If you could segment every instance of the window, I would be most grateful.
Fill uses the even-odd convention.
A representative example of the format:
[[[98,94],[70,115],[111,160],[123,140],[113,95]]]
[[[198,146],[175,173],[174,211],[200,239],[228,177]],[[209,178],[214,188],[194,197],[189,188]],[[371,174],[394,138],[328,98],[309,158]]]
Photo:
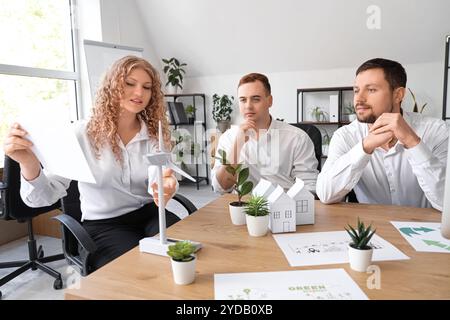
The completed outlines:
[[[26,0],[0,0],[0,30],[0,41],[3,45],[0,54],[0,167],[3,167],[3,143],[10,126],[17,116],[28,108],[37,108],[43,104],[54,104],[67,110],[68,119],[77,120],[77,84],[79,76],[75,67],[77,47],[73,38],[72,13],[74,5],[72,0],[48,0],[44,1]]]
[[[273,218],[276,219],[280,219],[280,212],[279,211],[275,211],[274,213],[273,211]]]
[[[300,201],[296,201],[296,212],[299,213],[304,213],[308,212],[308,200],[298,200]]]
[[[292,218],[292,210],[286,210],[285,213],[285,218]]]

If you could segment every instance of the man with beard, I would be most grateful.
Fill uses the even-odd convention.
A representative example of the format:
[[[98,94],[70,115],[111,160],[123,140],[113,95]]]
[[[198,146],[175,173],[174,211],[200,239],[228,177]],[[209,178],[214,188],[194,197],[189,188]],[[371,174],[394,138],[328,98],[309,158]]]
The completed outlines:
[[[383,204],[419,207],[433,207],[442,211],[448,140],[448,130],[445,122],[416,113],[404,112],[400,106],[405,94],[406,82],[406,72],[399,62],[378,58],[365,62],[357,69],[354,87],[354,102],[357,119],[350,124],[338,129],[331,139],[328,158],[317,180],[316,192],[321,201],[327,204],[341,201],[353,188],[359,203]]]

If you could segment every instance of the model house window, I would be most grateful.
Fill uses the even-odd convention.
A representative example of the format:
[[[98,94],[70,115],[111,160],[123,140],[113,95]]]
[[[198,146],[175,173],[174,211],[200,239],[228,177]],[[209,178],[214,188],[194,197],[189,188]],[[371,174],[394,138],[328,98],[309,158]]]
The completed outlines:
[[[292,218],[292,210],[286,210],[285,213],[285,218]]]
[[[280,219],[280,212],[279,211],[275,211],[274,213],[273,211],[273,218],[276,219]]]
[[[42,1],[20,0],[11,1],[7,0],[0,0],[0,31],[0,41],[2,45],[0,52],[0,145],[2,145],[10,126],[17,116],[28,109],[51,105],[67,110],[67,117],[68,121],[77,119],[77,93],[76,88],[79,77],[75,65],[75,51],[77,47],[73,38],[74,30],[72,23],[72,19],[74,7],[71,0],[50,0]],[[3,167],[4,153],[1,147],[0,154],[0,167]]]
[[[296,201],[296,212],[300,213],[304,213],[308,212],[308,200],[298,200],[300,201]]]

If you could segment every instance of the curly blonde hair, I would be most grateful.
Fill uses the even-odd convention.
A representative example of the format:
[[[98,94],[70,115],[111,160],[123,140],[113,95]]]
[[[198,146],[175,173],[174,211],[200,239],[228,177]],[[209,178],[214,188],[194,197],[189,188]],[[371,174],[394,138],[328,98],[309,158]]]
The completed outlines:
[[[170,135],[163,93],[161,89],[161,82],[158,73],[149,62],[141,58],[134,56],[126,56],[116,61],[112,66],[105,76],[97,92],[96,96],[95,105],[92,111],[92,115],[87,126],[87,133],[97,158],[100,158],[100,151],[105,145],[109,144],[117,161],[122,163],[122,154],[118,143],[119,139],[117,134],[118,128],[118,122],[121,110],[120,101],[124,92],[125,79],[133,69],[140,68],[147,72],[151,79],[151,97],[148,104],[143,111],[137,114],[138,119],[142,120],[147,126],[149,136],[158,139],[158,121],[161,121],[164,143],[166,147],[170,147]]]

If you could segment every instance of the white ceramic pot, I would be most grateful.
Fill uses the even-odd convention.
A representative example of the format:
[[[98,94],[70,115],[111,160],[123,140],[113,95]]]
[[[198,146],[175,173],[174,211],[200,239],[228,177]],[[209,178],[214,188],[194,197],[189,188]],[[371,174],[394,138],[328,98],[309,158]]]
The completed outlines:
[[[194,282],[195,278],[196,262],[196,257],[192,260],[187,262],[181,262],[171,259],[172,265],[172,270],[175,283],[179,285],[186,285],[191,283]]]
[[[364,250],[356,249],[348,245],[349,261],[351,269],[352,269],[359,272],[366,272],[368,267],[370,266],[372,261],[373,249]]]
[[[267,234],[269,225],[269,215],[261,216],[256,216],[246,215],[246,222],[248,231],[251,236],[258,237],[264,236]]]
[[[244,207],[245,202],[242,202],[243,206],[236,206],[232,204],[237,204],[237,202],[233,202],[229,204],[229,209],[232,223],[235,225],[245,225],[246,223],[245,205]]]
[[[226,120],[219,120],[217,123],[217,129],[222,133],[223,133],[230,128],[230,121]]]

